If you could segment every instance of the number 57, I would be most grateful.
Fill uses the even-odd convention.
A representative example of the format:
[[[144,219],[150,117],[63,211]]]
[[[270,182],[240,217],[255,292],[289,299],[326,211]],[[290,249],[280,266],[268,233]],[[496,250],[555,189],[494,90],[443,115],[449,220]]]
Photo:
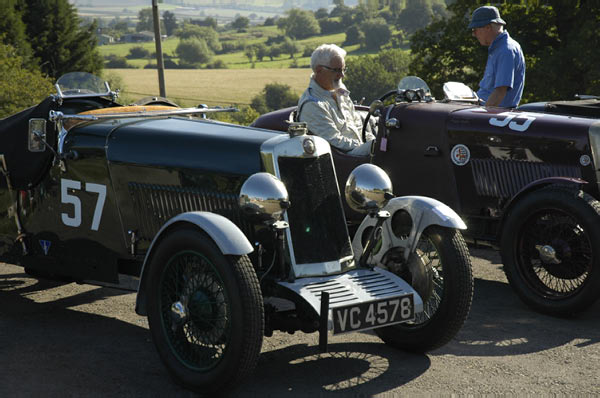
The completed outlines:
[[[74,211],[73,217],[66,213],[61,213],[61,218],[63,223],[68,226],[75,227],[79,227],[81,224],[81,202],[79,197],[69,193],[68,189],[81,190],[81,182],[67,179],[61,179],[61,202],[64,203],[73,205]],[[98,197],[94,212],[91,228],[91,230],[97,231],[100,223],[104,204],[106,196],[106,186],[104,185],[92,183],[85,183],[85,191],[88,192],[98,193]]]

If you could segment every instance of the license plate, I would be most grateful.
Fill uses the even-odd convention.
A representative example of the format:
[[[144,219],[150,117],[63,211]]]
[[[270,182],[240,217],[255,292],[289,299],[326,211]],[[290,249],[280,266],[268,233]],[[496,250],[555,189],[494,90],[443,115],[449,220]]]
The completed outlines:
[[[412,293],[407,295],[374,301],[339,307],[332,308],[333,322],[334,326],[333,333],[335,334],[361,330],[365,330],[393,324],[414,319],[414,302]]]

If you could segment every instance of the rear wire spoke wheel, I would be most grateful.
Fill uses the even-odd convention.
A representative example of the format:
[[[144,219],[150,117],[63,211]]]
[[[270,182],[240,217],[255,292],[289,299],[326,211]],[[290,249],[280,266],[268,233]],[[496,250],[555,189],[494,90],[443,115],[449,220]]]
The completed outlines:
[[[533,192],[515,204],[514,208],[510,210],[501,241],[501,253],[507,278],[512,287],[523,301],[537,311],[556,316],[571,316],[587,308],[598,299],[600,286],[600,253],[598,245],[600,241],[600,203],[589,195],[578,190],[564,186],[553,185]]]
[[[426,352],[443,346],[453,338],[463,325],[470,310],[473,293],[473,278],[469,251],[459,230],[437,226],[431,226],[424,230],[418,242],[416,251],[411,255],[409,271],[399,274],[418,291],[424,302],[424,311],[416,316],[414,321],[376,329],[376,334],[387,344],[396,348],[412,352]]]
[[[257,277],[248,256],[225,256],[205,233],[192,228],[177,228],[161,240],[149,264],[147,285],[148,309],[148,319],[153,340],[161,358],[172,376],[185,387],[203,393],[213,393],[231,388],[254,369],[260,353],[264,331],[264,311],[262,297]]]

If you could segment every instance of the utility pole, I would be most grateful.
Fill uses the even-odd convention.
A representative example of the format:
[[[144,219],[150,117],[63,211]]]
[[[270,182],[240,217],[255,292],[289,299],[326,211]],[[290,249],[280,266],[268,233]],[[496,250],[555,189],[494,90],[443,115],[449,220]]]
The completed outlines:
[[[157,64],[158,75],[160,95],[162,97],[166,97],[165,83],[164,76],[164,64],[163,59],[161,38],[158,5],[158,0],[152,0],[153,21],[154,27]]]

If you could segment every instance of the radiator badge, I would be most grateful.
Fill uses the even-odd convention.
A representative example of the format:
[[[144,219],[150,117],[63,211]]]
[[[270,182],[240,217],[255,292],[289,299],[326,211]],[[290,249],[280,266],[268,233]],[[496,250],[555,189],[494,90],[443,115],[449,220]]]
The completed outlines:
[[[44,252],[44,255],[48,255],[48,251],[49,251],[51,245],[51,241],[45,240],[39,240],[40,244]]]
[[[580,164],[583,166],[587,166],[591,164],[591,159],[589,155],[585,154],[580,157]]]
[[[461,144],[457,144],[452,148],[451,153],[451,159],[454,164],[458,166],[464,166],[469,162],[470,158],[470,152],[467,146]]]

